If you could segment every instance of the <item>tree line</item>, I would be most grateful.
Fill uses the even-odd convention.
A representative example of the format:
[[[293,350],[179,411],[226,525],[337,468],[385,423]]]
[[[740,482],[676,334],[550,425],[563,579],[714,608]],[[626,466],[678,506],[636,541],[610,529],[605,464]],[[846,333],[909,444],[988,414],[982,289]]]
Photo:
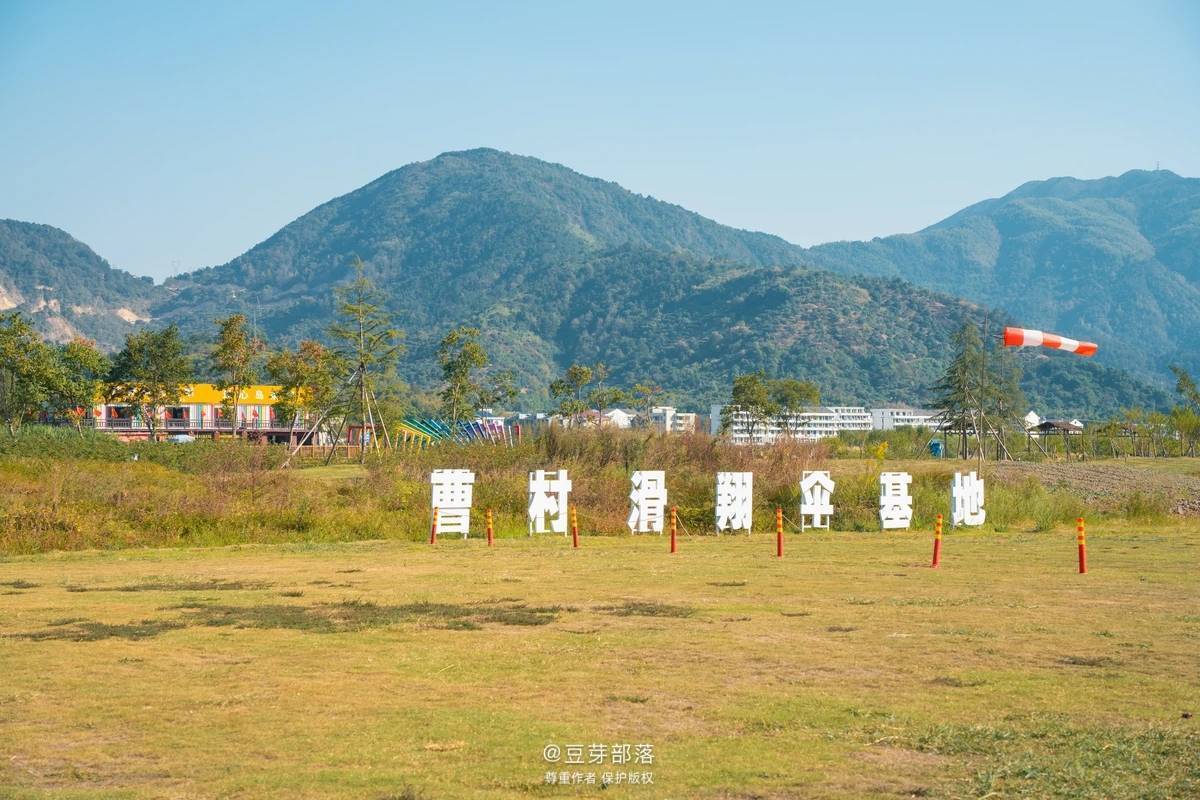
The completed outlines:
[[[940,378],[930,389],[930,409],[937,412],[936,424],[947,438],[958,439],[958,454],[964,458],[1011,458],[1016,435],[1027,436],[1024,417],[1029,405],[1021,388],[1022,370],[1018,357],[994,339],[986,336],[974,322],[967,322],[952,336],[953,357]],[[1191,375],[1181,368],[1172,365],[1179,401],[1168,413],[1131,408],[1110,419],[1089,421],[1089,434],[1105,438],[1111,456],[1126,454],[1115,443],[1125,439],[1134,455],[1151,456],[1172,454],[1195,456],[1200,445],[1200,389]],[[820,390],[814,382],[789,378],[771,378],[762,372],[734,376],[730,398],[723,410],[722,430],[727,430],[737,419],[751,437],[773,422],[785,426],[784,435],[802,434],[802,425],[794,416],[820,403]]]
[[[1020,386],[1022,370],[1018,357],[994,339],[985,336],[974,323],[968,322],[957,331],[953,339],[954,355],[940,380],[933,388],[933,408],[939,412],[939,421],[946,435],[958,438],[960,457],[984,459],[991,452],[997,458],[1010,458],[1011,433],[1026,434],[1024,414],[1029,407]],[[1089,420],[1087,427],[1094,448],[1097,435],[1106,439],[1112,457],[1122,455],[1115,444],[1122,438],[1132,444],[1133,455],[1153,456],[1170,452],[1169,442],[1177,442],[1176,454],[1195,456],[1200,439],[1200,391],[1191,375],[1180,367],[1171,366],[1179,400],[1169,413],[1131,408],[1110,419]]]
[[[153,439],[158,437],[163,409],[180,404],[184,387],[195,379],[197,365],[215,377],[215,385],[225,393],[220,412],[234,434],[240,432],[239,410],[243,389],[266,379],[277,385],[275,411],[282,425],[298,425],[319,417],[329,431],[355,424],[386,427],[380,409],[393,419],[403,413],[401,398],[406,388],[398,376],[398,361],[405,351],[404,332],[384,305],[384,296],[367,276],[361,261],[356,259],[354,279],[335,289],[335,318],[326,331],[326,342],[308,338],[291,347],[269,349],[242,313],[216,320],[214,337],[199,362],[190,356],[178,327],[143,328],[127,334],[122,349],[110,357],[81,337],[60,346],[44,341],[28,319],[17,312],[0,314],[0,416],[11,435],[17,435],[23,423],[46,416],[71,422],[80,432],[97,400],[136,408]],[[511,402],[517,396],[512,372],[490,372],[490,360],[476,328],[461,326],[447,333],[436,353],[443,370],[440,411],[453,423],[472,417],[480,407]]]

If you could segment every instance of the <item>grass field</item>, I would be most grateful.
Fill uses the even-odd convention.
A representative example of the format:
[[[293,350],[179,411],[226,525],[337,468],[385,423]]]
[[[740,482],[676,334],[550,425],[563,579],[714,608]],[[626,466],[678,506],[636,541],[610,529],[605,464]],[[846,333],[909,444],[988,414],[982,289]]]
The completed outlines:
[[[0,558],[0,797],[450,798],[540,796],[767,798],[854,797],[1035,797],[1178,798],[1200,796],[1200,719],[1200,666],[1200,533],[1194,520],[1150,524],[1112,521],[1089,530],[1090,574],[1076,575],[1073,531],[946,534],[943,568],[930,570],[928,532],[792,534],[779,561],[771,537],[686,537],[673,557],[661,537],[585,537],[578,552],[560,537],[501,540],[490,550],[481,542],[444,539],[436,546],[389,541],[38,554]],[[548,746],[603,744],[652,744],[653,764],[570,764],[543,759]],[[650,785],[548,786],[546,772],[572,772],[653,773]]]

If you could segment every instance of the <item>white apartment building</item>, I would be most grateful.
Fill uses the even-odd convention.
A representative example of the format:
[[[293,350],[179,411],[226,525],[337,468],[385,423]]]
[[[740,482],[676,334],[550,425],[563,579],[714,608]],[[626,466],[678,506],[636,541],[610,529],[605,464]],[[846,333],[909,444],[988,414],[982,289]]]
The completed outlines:
[[[694,412],[676,412],[669,431],[673,433],[694,433],[698,430],[699,424],[699,415]]]
[[[886,431],[899,428],[922,427],[933,428],[937,426],[937,419],[939,412],[930,410],[901,407],[871,409],[872,426],[875,430]]]
[[[660,431],[667,433],[691,433],[697,431],[698,415],[692,412],[679,412],[675,407],[667,406],[656,406],[650,410],[650,423]]]
[[[821,406],[807,409],[801,412],[781,414],[752,426],[749,413],[736,412],[726,433],[734,444],[771,444],[781,439],[812,441],[836,436],[842,431],[869,432],[872,428],[872,415],[865,407],[851,406]],[[713,436],[721,433],[724,405],[712,405],[710,429]]]

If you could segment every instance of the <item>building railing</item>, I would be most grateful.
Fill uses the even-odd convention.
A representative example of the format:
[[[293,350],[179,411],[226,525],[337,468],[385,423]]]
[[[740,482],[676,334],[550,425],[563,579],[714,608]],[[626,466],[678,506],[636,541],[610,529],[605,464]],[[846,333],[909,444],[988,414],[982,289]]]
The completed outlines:
[[[233,432],[234,426],[232,420],[192,419],[169,418],[159,422],[156,428],[159,432]],[[237,431],[284,432],[304,433],[309,429],[309,422],[302,420],[291,423],[268,419],[250,419],[238,423]],[[152,430],[145,420],[132,418],[93,418],[83,423],[99,431],[132,432],[148,432]]]

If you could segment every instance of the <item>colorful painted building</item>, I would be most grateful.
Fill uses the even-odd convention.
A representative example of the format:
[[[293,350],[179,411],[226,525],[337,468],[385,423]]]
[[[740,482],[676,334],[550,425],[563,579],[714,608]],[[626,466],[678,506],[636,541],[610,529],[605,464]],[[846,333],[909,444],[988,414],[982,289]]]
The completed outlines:
[[[156,427],[161,434],[215,435],[220,433],[233,434],[232,419],[227,419],[223,407],[226,392],[209,383],[186,384],[177,403],[163,408]],[[237,430],[239,434],[257,434],[272,440],[290,440],[292,436],[302,434],[306,428],[303,421],[293,424],[288,420],[280,420],[276,411],[278,385],[251,385],[240,392]],[[99,402],[93,407],[91,423],[96,430],[109,431],[126,439],[147,438],[151,429],[137,407],[124,404]]]

